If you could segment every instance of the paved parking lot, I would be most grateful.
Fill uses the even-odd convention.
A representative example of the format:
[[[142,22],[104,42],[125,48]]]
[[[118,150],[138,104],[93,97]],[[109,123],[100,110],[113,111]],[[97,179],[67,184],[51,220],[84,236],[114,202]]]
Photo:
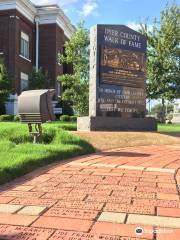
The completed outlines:
[[[169,146],[154,146],[136,147],[117,149],[77,158],[65,163],[61,163],[43,168],[14,181],[7,185],[1,187],[0,200],[0,239],[27,240],[55,240],[59,239],[68,240],[90,240],[94,239],[111,240],[133,240],[137,239],[176,240],[180,239],[180,198],[178,187],[180,183],[180,145],[173,145]]]

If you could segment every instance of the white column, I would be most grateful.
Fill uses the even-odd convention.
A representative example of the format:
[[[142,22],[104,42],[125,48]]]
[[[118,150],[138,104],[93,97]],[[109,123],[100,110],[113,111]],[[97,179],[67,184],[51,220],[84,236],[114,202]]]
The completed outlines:
[[[39,68],[39,17],[37,16],[35,17],[36,27],[36,72],[38,72]]]

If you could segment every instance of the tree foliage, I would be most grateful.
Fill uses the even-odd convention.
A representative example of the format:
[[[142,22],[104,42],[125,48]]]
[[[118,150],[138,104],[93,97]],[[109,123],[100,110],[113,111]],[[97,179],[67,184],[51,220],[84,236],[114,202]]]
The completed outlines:
[[[11,83],[8,77],[8,75],[4,62],[2,58],[0,58],[0,114],[4,114],[5,112],[5,102],[7,101],[11,88]]]
[[[180,97],[180,7],[175,4],[170,6],[167,4],[166,8],[161,13],[161,17],[159,22],[155,20],[151,31],[148,30],[147,24],[141,24],[141,31],[146,35],[148,42],[148,48],[147,55],[148,59],[147,64],[147,75],[148,79],[147,84],[147,94],[148,98],[152,99],[156,99],[161,98],[164,107],[164,99],[170,100]]]
[[[43,72],[42,68],[40,68],[37,72],[35,67],[33,67],[32,71],[29,76],[29,89],[32,90],[39,89],[43,89],[48,88],[49,84],[47,74]]]
[[[82,22],[78,24],[77,30],[70,40],[65,43],[65,50],[64,54],[59,54],[59,60],[61,63],[72,64],[73,68],[73,74],[66,74],[59,76],[58,80],[62,83],[63,89],[63,100],[67,101],[71,103],[76,113],[82,116],[88,114],[89,91],[89,42],[90,44],[89,35],[89,31],[84,28],[84,23]]]

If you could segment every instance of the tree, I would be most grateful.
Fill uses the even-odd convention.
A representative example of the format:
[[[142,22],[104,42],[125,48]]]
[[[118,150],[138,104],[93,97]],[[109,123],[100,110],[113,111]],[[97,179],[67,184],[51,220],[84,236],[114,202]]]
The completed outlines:
[[[151,109],[151,113],[154,115],[158,115],[157,114],[163,111],[163,107],[162,104],[158,104],[154,105]],[[171,114],[169,113],[173,112],[174,108],[174,105],[172,104],[168,104],[166,107],[167,114]]]
[[[43,89],[48,88],[49,82],[48,84],[48,80],[47,73],[44,74],[42,68],[39,69],[38,72],[37,72],[35,67],[33,67],[32,71],[29,77],[29,87],[30,91],[32,88],[32,90],[39,89]]]
[[[172,6],[166,6],[165,10],[162,11],[161,14],[160,22],[155,21],[153,25],[152,31],[148,30],[147,24],[141,24],[141,30],[143,34],[147,37],[148,45],[147,58],[148,56],[147,67],[147,79],[148,77],[147,86],[147,97],[150,99],[156,99],[161,98],[162,102],[164,119],[165,121],[165,99],[171,101],[176,98],[180,97],[180,34],[180,7],[174,3]]]
[[[63,89],[63,97],[62,99],[71,103],[72,103],[73,108],[76,113],[82,116],[88,114],[89,90],[89,46],[90,42],[89,37],[89,31],[84,28],[84,21],[78,24],[77,30],[70,40],[65,43],[65,50],[64,54],[59,54],[59,60],[61,63],[72,64],[73,68],[73,74],[65,74],[57,78],[62,83]]]
[[[8,99],[8,98],[10,91],[11,87],[11,83],[8,77],[8,74],[2,58],[0,58],[0,114],[5,114],[5,103]]]

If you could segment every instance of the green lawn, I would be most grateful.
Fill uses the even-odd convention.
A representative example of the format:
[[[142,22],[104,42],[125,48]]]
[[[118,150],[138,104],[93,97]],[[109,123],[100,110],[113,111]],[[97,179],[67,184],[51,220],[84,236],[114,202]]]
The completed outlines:
[[[91,153],[95,151],[93,147],[87,142],[78,137],[71,134],[67,130],[76,131],[76,123],[70,123],[56,122],[45,124],[43,126],[43,144],[32,144],[32,138],[29,134],[26,125],[17,122],[0,122],[0,184],[7,182],[14,179],[27,173],[38,167],[57,161],[80,155]],[[158,132],[180,132],[180,124],[158,124]]]
[[[158,131],[161,132],[180,132],[180,124],[158,124]]]
[[[0,184],[4,183],[24,174],[29,172],[38,167],[43,166],[54,161],[58,161],[72,157],[85,154],[94,152],[94,148],[90,144],[66,131],[63,129],[70,130],[76,130],[76,123],[62,123],[58,122],[45,124],[43,126],[43,144],[32,144],[32,138],[29,134],[27,130],[27,126],[20,123],[0,122]]]

